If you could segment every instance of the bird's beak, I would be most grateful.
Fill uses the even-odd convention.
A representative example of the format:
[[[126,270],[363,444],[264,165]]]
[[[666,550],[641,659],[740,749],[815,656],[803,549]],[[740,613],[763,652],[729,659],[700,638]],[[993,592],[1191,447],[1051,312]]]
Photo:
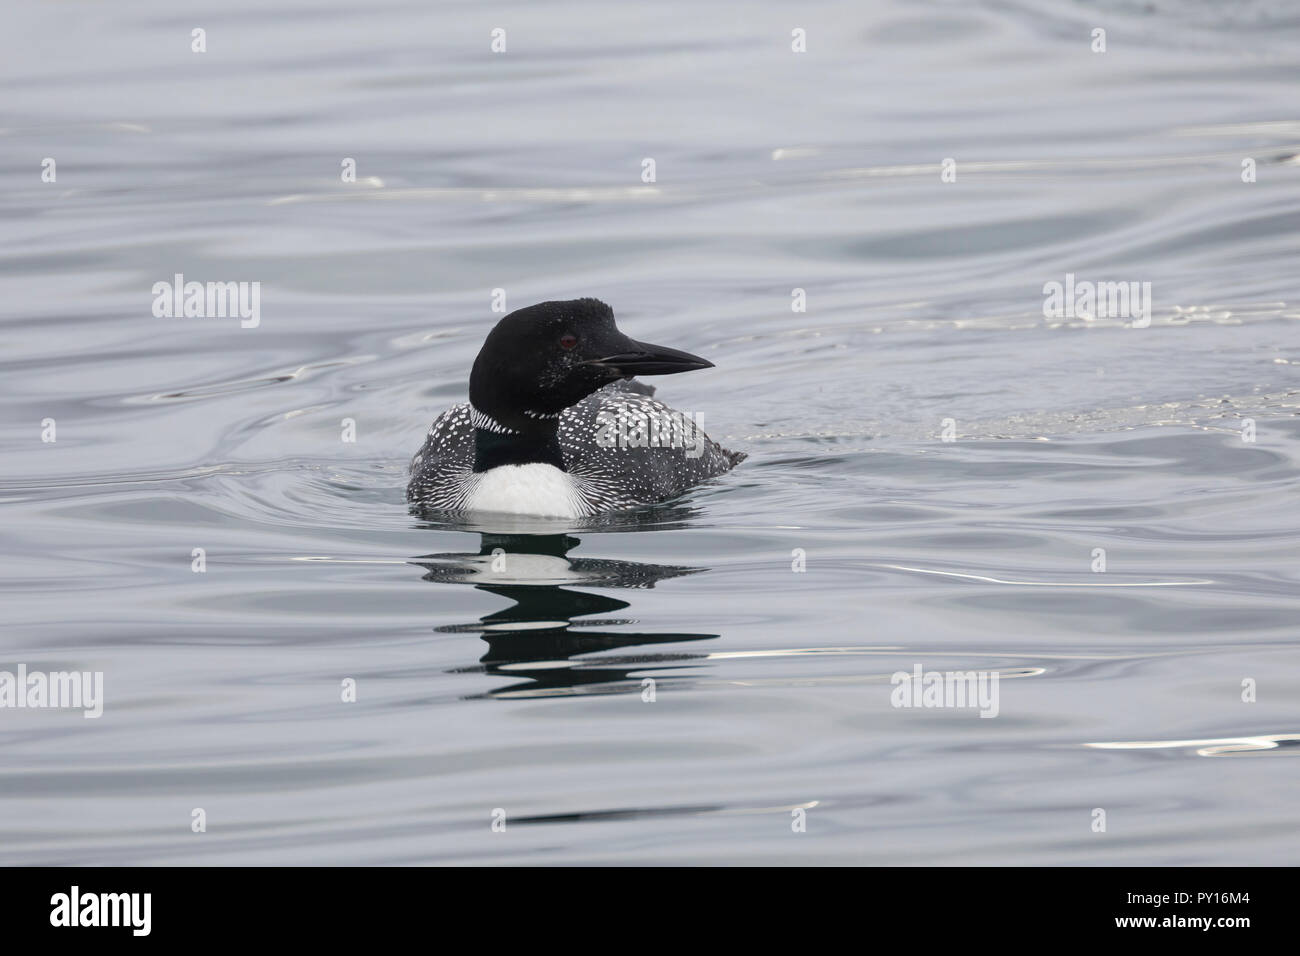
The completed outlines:
[[[687,352],[667,347],[638,342],[628,339],[629,349],[614,355],[607,356],[584,364],[593,364],[613,370],[624,376],[670,374],[714,367],[712,362]]]

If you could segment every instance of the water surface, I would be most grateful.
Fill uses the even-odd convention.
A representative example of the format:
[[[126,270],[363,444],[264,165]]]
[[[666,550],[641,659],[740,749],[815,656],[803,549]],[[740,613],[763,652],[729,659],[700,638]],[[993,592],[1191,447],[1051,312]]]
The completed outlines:
[[[4,439],[1,668],[103,671],[105,713],[0,710],[0,859],[9,864],[800,863],[941,864],[1281,864],[1295,861],[1300,433],[1298,20],[1288,3],[1074,2],[726,4],[303,2],[14,5],[0,44],[0,433]],[[602,297],[631,335],[706,355],[718,368],[662,381],[660,394],[750,460],[686,500],[601,522],[425,520],[405,508],[405,468],[435,413],[460,400],[499,287],[513,309],[545,298]],[[891,674],[915,667],[999,673],[1000,715],[891,707]],[[1152,283],[1152,321],[1043,317],[1043,285],[1066,277]],[[153,317],[151,286],[178,273],[194,280],[261,282],[261,320]],[[490,53],[492,28],[507,29],[507,53]],[[207,53],[190,52],[193,28],[206,29]],[[791,53],[793,28],[807,30],[807,53]]]

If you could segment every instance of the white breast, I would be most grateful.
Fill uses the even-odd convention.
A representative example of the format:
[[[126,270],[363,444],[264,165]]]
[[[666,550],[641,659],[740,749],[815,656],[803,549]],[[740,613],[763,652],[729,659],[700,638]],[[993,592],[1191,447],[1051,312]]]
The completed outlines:
[[[582,516],[587,512],[573,479],[566,473],[551,465],[542,463],[530,463],[521,465],[503,465],[478,474],[466,504],[469,510],[516,514],[572,518]]]

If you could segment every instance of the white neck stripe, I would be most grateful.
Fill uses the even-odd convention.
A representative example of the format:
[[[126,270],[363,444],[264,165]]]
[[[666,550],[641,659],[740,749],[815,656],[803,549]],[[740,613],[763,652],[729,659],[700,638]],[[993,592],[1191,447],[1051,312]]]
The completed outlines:
[[[506,427],[471,404],[470,409],[470,422],[473,427],[501,434],[519,434],[516,430]]]

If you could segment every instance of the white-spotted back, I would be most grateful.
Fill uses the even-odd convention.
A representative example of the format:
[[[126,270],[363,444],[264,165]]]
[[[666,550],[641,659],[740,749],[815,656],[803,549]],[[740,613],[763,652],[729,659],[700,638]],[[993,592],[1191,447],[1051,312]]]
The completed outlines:
[[[722,448],[701,431],[682,434],[683,414],[621,382],[606,387],[564,410],[558,422],[557,439],[566,470],[543,464],[507,465],[474,473],[476,446],[474,413],[468,404],[459,404],[436,418],[425,443],[413,460],[406,498],[430,512],[492,511],[562,517],[582,517],[668,500],[707,479],[726,473],[746,456]],[[690,441],[652,444],[640,441],[642,422],[662,438],[665,421],[671,425],[667,435]],[[610,423],[625,423],[629,441],[623,442],[621,427],[610,430]]]

